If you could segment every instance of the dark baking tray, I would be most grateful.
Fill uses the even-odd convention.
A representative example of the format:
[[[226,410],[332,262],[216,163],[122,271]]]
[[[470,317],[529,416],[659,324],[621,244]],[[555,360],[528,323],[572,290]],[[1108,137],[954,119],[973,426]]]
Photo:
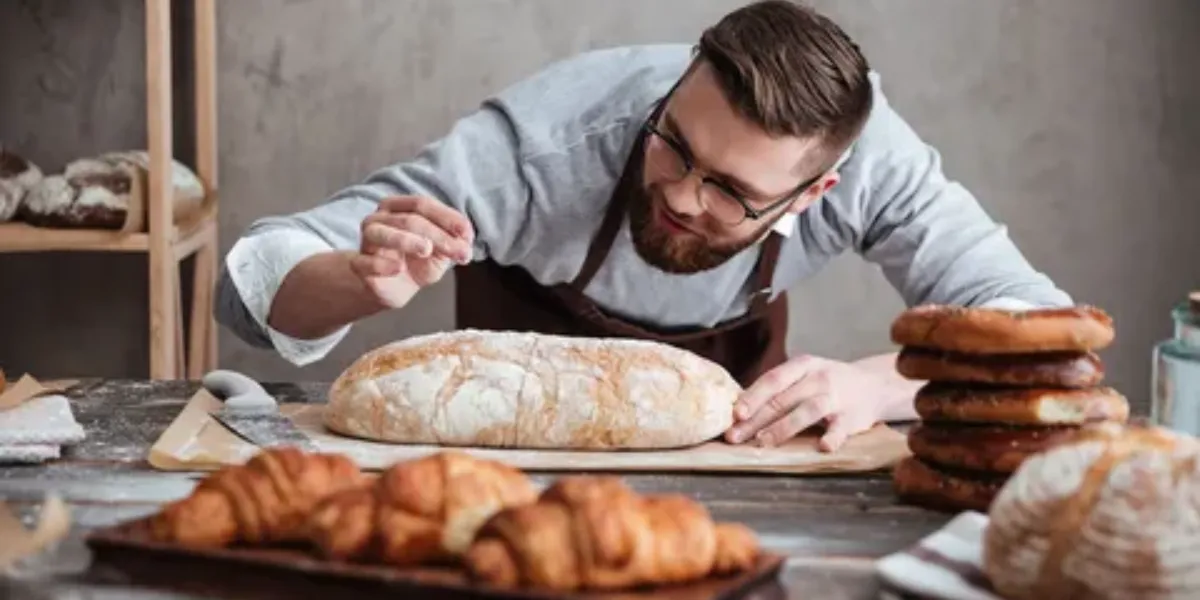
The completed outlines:
[[[150,540],[144,519],[92,531],[85,540],[93,553],[92,573],[100,579],[119,578],[123,583],[231,598],[273,599],[328,598],[347,593],[357,600],[372,598],[419,598],[467,600],[644,600],[648,598],[671,600],[718,600],[783,598],[778,576],[784,561],[780,555],[765,553],[752,570],[735,576],[708,579],[684,585],[658,587],[618,593],[551,593],[529,590],[501,590],[470,583],[461,571],[450,568],[398,568],[326,561],[301,548],[253,548],[191,549]]]

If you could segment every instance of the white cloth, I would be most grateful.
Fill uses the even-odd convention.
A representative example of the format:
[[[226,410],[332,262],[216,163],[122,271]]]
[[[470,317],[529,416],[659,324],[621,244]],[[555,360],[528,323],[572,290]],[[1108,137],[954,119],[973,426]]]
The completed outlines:
[[[982,570],[982,539],[988,520],[986,515],[971,510],[960,514],[940,529],[909,548],[882,558],[876,564],[876,572],[887,586],[898,592],[936,600],[1003,600],[994,592]],[[899,598],[899,594],[885,590],[882,598]]]
[[[85,432],[75,419],[68,400],[65,396],[54,394],[31,399],[13,408],[0,411],[0,462],[40,462],[60,457],[61,446],[75,444],[85,439]]]

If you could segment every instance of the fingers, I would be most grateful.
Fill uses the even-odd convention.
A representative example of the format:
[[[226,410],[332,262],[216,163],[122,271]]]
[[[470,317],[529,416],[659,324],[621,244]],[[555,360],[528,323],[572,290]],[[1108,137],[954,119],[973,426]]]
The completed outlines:
[[[393,256],[380,253],[374,254],[364,254],[360,253],[352,257],[350,265],[352,271],[361,277],[392,277],[400,274],[402,270],[402,263]]]
[[[874,421],[861,417],[861,413],[848,413],[835,415],[828,418],[828,426],[825,433],[818,442],[818,449],[823,452],[833,452],[840,448],[849,437],[867,429],[874,425]]]
[[[474,238],[474,232],[470,220],[459,211],[443,203],[428,197],[420,196],[406,195],[386,198],[380,204],[380,210],[385,213],[396,214],[417,214],[423,217],[451,236],[460,238],[471,244]]]
[[[470,261],[472,254],[471,244],[464,239],[453,235],[429,219],[417,213],[392,213],[380,211],[368,217],[364,225],[363,234],[364,250],[369,253],[372,249],[381,248],[394,249],[403,255],[428,258],[436,254],[464,264]]]
[[[780,418],[759,433],[758,440],[762,446],[772,446],[786,441],[819,422],[831,414],[832,410],[832,398],[826,393],[819,395],[808,397],[793,410]]]
[[[818,362],[814,357],[796,357],[767,372],[745,390],[735,405],[734,410],[734,418],[740,421],[745,420],[758,413],[766,403],[789,388],[817,366]]]
[[[757,436],[760,442],[770,446],[771,441],[765,429],[785,416],[800,410],[815,399],[827,396],[828,386],[823,374],[818,371],[807,374],[787,388],[768,398],[747,418],[735,424],[726,437],[732,443],[741,443]]]

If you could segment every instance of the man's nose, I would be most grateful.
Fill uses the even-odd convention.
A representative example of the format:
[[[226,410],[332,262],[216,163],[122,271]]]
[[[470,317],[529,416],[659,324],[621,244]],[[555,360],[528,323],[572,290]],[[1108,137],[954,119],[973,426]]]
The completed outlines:
[[[678,181],[665,184],[663,190],[666,202],[674,213],[689,216],[697,216],[705,210],[699,200],[699,194],[702,183],[700,178],[694,173],[690,173]]]

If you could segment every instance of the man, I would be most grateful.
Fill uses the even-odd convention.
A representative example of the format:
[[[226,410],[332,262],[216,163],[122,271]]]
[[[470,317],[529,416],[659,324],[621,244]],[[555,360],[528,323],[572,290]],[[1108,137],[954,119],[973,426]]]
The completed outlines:
[[[878,421],[913,418],[912,400],[918,384],[897,376],[893,353],[850,362],[784,354],[787,290],[848,248],[877,264],[908,305],[931,302],[975,306],[1029,307],[1070,304],[1071,299],[1031,266],[967,191],[944,177],[937,152],[926,145],[889,106],[858,48],[833,22],[807,8],[775,0],[738,8],[704,33],[697,46],[639,46],[589,52],[560,62],[494,96],[410,162],[385,167],[314,208],[289,216],[262,218],[232,248],[219,284],[218,319],[247,342],[273,349],[298,366],[322,358],[358,319],[405,306],[414,295],[456,266],[457,327],[532,330],[573,335],[641,337],[676,344],[719,361],[748,388],[738,403],[728,441],[777,444],[814,425],[826,425],[820,446],[829,451]]]

